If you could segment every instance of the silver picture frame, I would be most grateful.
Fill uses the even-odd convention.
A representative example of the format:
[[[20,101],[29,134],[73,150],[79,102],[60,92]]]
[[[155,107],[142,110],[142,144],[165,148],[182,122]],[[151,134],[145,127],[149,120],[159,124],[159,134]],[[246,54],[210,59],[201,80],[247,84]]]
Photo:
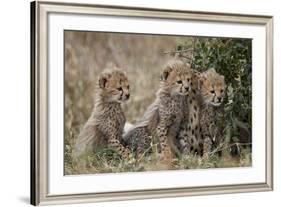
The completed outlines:
[[[155,198],[214,194],[268,191],[273,190],[273,16],[268,16],[237,14],[176,10],[169,10],[150,8],[141,8],[114,6],[84,4],[51,2],[43,1],[36,1],[31,3],[31,204],[35,205],[58,204],[92,202],[122,200]],[[266,132],[265,136],[266,144],[266,175],[265,182],[260,183],[237,185],[224,185],[218,186],[175,188],[151,190],[137,190],[116,192],[77,194],[53,195],[48,195],[48,15],[51,13],[79,14],[96,15],[105,15],[116,16],[171,19],[178,20],[191,20],[213,22],[222,22],[242,24],[251,24],[264,26],[266,31],[266,114]]]

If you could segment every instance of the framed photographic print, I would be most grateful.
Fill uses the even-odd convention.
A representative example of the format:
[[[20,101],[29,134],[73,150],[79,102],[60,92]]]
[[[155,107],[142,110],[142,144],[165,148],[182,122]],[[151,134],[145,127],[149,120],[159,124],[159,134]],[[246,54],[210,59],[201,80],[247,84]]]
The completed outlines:
[[[31,205],[46,204],[74,203],[184,196],[240,192],[267,191],[273,189],[273,90],[273,17],[255,15],[216,13],[176,10],[164,10],[152,8],[141,8],[37,1],[31,3],[31,180]]]

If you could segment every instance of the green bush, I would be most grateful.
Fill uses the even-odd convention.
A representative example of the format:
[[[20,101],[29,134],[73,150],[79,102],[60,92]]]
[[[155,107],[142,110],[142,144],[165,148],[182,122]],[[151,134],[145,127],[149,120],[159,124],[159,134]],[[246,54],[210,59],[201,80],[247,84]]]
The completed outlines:
[[[225,76],[225,80],[227,85],[227,93],[224,102],[224,112],[221,117],[221,124],[224,131],[226,141],[228,142],[239,144],[251,144],[252,103],[252,43],[251,39],[214,38],[193,38],[185,43],[180,43],[177,47],[177,52],[179,56],[186,57],[193,68],[201,72],[202,72],[210,68],[215,68],[217,72]]]

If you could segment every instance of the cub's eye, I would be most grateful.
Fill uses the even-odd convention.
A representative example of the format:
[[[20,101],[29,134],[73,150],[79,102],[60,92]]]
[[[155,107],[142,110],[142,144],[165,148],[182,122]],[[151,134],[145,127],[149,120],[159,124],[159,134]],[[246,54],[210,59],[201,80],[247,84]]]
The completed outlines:
[[[178,84],[182,84],[182,81],[180,80],[177,81]]]
[[[117,88],[117,90],[122,91],[123,90],[122,87],[118,87],[120,88]]]
[[[213,90],[209,91],[213,94],[216,92]]]
[[[190,78],[188,78],[187,81],[190,82]]]
[[[222,93],[225,91],[222,89],[221,92]]]

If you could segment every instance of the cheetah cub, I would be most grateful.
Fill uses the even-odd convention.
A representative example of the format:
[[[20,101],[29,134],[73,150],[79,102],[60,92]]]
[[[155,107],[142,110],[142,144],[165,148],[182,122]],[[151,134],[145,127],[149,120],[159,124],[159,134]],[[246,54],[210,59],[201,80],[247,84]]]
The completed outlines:
[[[107,146],[111,148],[121,155],[124,158],[128,158],[130,153],[129,149],[125,148],[120,142],[123,133],[124,125],[126,121],[124,114],[121,107],[121,103],[129,99],[130,94],[129,91],[129,85],[127,77],[123,70],[116,68],[113,69],[107,69],[103,71],[100,75],[96,89],[96,95],[94,108],[92,113],[90,117],[84,126],[78,137],[76,141],[74,152],[74,157],[77,157],[83,153],[87,151],[95,151],[99,147],[103,147]]]
[[[193,76],[191,84],[192,89],[189,94],[186,98],[186,102],[185,115],[178,134],[176,138],[177,141],[176,144],[180,152],[184,154],[194,153],[197,154],[202,154],[203,152],[203,142],[199,139],[199,135],[200,107],[200,93],[198,90],[199,85],[200,73],[194,70],[193,71]]]
[[[218,112],[222,109],[219,107],[223,101],[225,90],[225,84],[224,77],[216,72],[215,69],[210,69],[198,75],[198,93],[195,89],[188,98],[189,108],[188,107],[189,112],[188,121],[182,127],[178,136],[181,151],[186,154],[190,153],[202,155],[208,155],[211,151],[213,146],[218,146],[221,141],[222,136],[218,127]]]
[[[176,135],[184,116],[183,112],[185,107],[186,97],[191,89],[191,85],[192,73],[188,65],[178,60],[174,60],[165,66],[162,72],[160,82],[160,86],[156,94],[156,99],[148,108],[141,120],[131,129],[124,135],[125,142],[136,150],[138,155],[142,153],[149,148],[149,144],[151,143],[151,137],[156,135],[158,139],[163,160],[171,161],[172,157],[172,148]]]
[[[223,137],[221,131],[219,127],[219,112],[224,109],[220,107],[223,101],[225,94],[225,90],[226,86],[224,77],[216,72],[215,69],[210,69],[201,74],[200,85],[200,90],[202,98],[201,111],[200,118],[199,122],[200,122],[201,137],[204,141],[204,154],[209,154],[213,147],[217,147],[223,141]]]

